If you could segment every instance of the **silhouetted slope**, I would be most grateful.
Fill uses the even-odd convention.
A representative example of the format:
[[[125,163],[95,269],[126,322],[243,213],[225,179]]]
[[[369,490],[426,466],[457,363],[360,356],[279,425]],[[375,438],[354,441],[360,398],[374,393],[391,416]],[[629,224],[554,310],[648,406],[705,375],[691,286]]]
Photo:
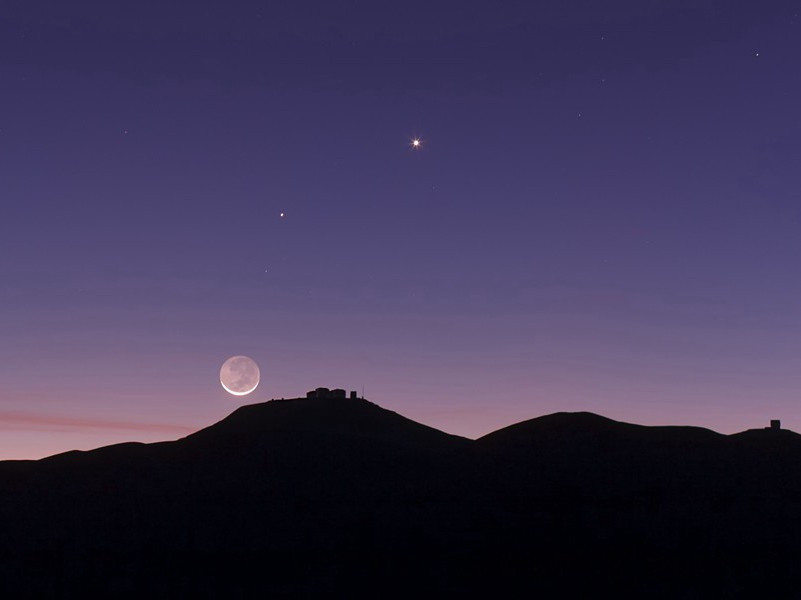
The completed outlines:
[[[726,437],[713,431],[697,427],[667,426],[650,427],[619,422],[588,412],[567,413],[561,412],[532,419],[506,427],[486,435],[477,441],[481,445],[494,448],[506,447],[518,449],[528,446],[548,443],[569,446],[577,444],[601,447],[607,445],[644,444],[678,448],[692,446],[711,447],[725,443]]]
[[[642,584],[644,590],[648,581],[668,586],[668,597],[704,597],[737,596],[759,587],[758,581],[774,590],[789,585],[792,558],[801,548],[801,523],[794,507],[801,506],[801,436],[787,431],[754,430],[730,437],[697,427],[650,427],[621,423],[589,413],[558,413],[509,426],[477,440],[482,456],[497,468],[490,471],[494,486],[526,501],[560,524],[553,538],[578,539],[599,553],[601,563],[614,572],[606,560],[632,562],[624,575]],[[517,523],[527,523],[527,511],[518,511]],[[548,530],[547,525],[524,525],[523,529]],[[514,503],[509,501],[507,514],[514,512]]]
[[[185,438],[193,442],[208,442],[225,438],[250,439],[254,436],[279,433],[308,434],[379,440],[383,443],[389,442],[409,445],[442,446],[462,446],[470,441],[465,438],[450,435],[406,418],[363,399],[304,398],[300,399],[278,400],[240,407],[223,420]]]
[[[16,581],[14,568],[26,570],[31,554],[59,563],[76,559],[89,570],[70,575],[70,584],[82,589],[99,573],[115,571],[106,561],[137,564],[136,572],[116,575],[134,593],[153,593],[147,582],[153,580],[177,593],[181,588],[199,592],[229,584],[224,574],[236,571],[244,590],[310,586],[315,591],[334,572],[380,555],[382,547],[436,546],[453,536],[462,517],[447,519],[448,505],[456,504],[462,488],[451,475],[464,471],[458,451],[472,442],[419,424],[365,401],[301,399],[242,407],[221,422],[177,442],[117,445],[88,452],[71,452],[35,462],[0,463],[0,518],[3,524],[6,577],[0,577],[0,586]],[[242,556],[260,556],[260,563],[244,574],[237,569]],[[171,574],[162,572],[158,561],[174,562],[177,555],[185,562]],[[214,556],[219,565],[205,565],[199,580],[194,560]],[[47,582],[38,571],[28,572],[29,580]],[[317,574],[305,576],[311,559]]]
[[[776,431],[767,428],[763,429],[752,429],[729,436],[729,438],[737,444],[743,447],[748,447],[765,450],[798,451],[801,447],[801,435],[792,431],[784,429]]]
[[[244,406],[214,425],[173,443],[116,445],[87,452],[70,452],[38,461],[0,461],[0,593],[3,597],[170,596],[215,597],[321,597],[491,596],[742,597],[780,593],[797,583],[795,556],[801,555],[801,437],[789,432],[754,431],[727,437],[701,428],[637,426],[586,413],[558,413],[510,426],[473,442],[432,429],[362,400],[300,399]]]
[[[551,480],[570,481],[571,488],[586,490],[588,494],[597,489],[599,495],[636,497],[649,494],[646,489],[654,489],[666,481],[679,488],[692,487],[705,477],[705,472],[714,462],[716,470],[725,469],[730,442],[726,436],[698,427],[649,427],[619,422],[587,412],[574,413],[557,413],[514,424],[487,435],[476,441],[476,446],[485,454],[503,462],[503,471],[512,486],[523,486],[530,492],[542,488],[551,489]],[[630,486],[639,488],[636,493]]]

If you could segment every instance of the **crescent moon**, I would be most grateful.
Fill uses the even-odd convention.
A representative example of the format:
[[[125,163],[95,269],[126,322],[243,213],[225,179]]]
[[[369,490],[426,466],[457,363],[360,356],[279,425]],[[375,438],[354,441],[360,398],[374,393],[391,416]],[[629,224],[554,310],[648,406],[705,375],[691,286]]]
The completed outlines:
[[[252,388],[248,390],[240,392],[238,392],[229,388],[221,381],[221,384],[224,389],[229,393],[236,396],[244,396],[250,393],[255,390],[257,386],[255,386]]]
[[[260,380],[260,372],[257,363],[247,356],[237,355],[229,358],[224,362],[220,370],[220,381],[221,385],[226,392],[236,396],[244,396],[254,391],[258,385]]]

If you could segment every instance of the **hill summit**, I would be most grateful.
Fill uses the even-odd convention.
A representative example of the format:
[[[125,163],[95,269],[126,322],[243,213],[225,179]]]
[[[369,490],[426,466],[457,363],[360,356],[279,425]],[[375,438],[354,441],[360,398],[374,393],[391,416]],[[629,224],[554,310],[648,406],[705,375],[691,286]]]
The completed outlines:
[[[296,434],[360,438],[407,444],[435,446],[466,443],[467,439],[445,433],[433,428],[416,422],[361,398],[328,396],[275,400],[240,407],[223,420],[185,438],[194,442],[225,438],[240,438],[244,440],[257,436],[276,435],[289,433]]]

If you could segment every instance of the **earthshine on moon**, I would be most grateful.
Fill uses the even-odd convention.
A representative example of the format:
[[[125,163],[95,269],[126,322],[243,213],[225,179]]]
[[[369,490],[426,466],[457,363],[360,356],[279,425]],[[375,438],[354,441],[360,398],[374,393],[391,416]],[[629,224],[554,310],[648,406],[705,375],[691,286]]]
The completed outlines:
[[[260,380],[260,372],[257,363],[247,356],[237,355],[229,358],[224,362],[220,370],[220,382],[222,386],[228,393],[238,396],[244,396],[254,391],[258,385]]]

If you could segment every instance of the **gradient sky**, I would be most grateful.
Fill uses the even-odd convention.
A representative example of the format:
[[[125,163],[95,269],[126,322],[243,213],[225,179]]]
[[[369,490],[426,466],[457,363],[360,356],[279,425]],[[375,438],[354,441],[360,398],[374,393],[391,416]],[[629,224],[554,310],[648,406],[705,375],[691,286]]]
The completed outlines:
[[[589,410],[619,420],[648,424],[695,424],[728,433],[766,425],[772,417],[801,432],[801,118],[801,3],[707,1],[331,2],[6,0],[0,14],[0,458],[31,458],[129,440],[172,440],[219,420],[241,404],[301,395],[316,386],[355,388],[383,407],[454,434],[476,437],[517,421],[557,411]],[[262,385],[245,399],[227,395],[218,383],[219,366],[234,353],[252,356],[261,366]],[[409,148],[416,135],[424,141],[420,151]]]

